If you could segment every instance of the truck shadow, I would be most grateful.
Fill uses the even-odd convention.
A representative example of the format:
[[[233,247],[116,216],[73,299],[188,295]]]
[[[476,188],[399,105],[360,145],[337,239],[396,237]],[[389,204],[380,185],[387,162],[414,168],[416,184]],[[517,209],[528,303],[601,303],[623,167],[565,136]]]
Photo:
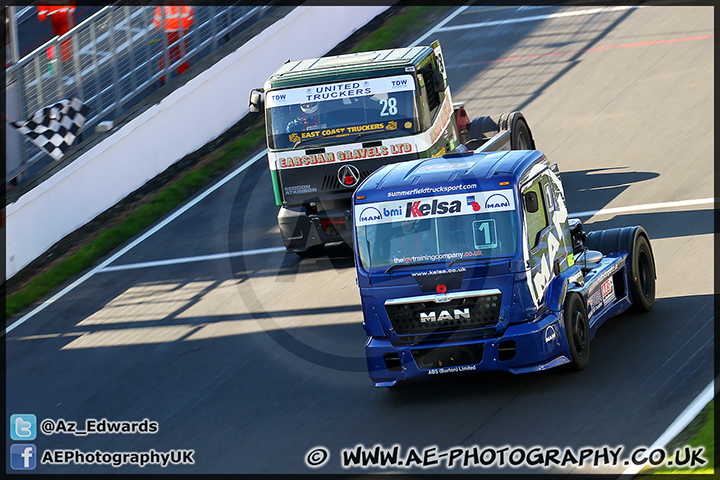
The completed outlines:
[[[666,212],[643,212],[631,214],[616,215],[606,221],[605,216],[600,216],[601,220],[594,220],[590,222],[583,222],[586,227],[586,231],[591,231],[633,225],[642,225],[648,233],[650,240],[693,236],[714,234],[714,211],[711,207],[703,210],[686,210]]]
[[[668,381],[668,377],[677,377],[680,383],[710,380],[713,376],[713,338],[714,298],[712,294],[658,298],[652,312],[641,314],[624,313],[610,319],[598,331],[591,343],[591,361],[587,369],[576,373],[563,366],[542,372],[516,375],[506,372],[473,372],[450,376],[429,378],[399,389],[393,389],[379,399],[386,408],[414,405],[434,408],[447,402],[454,402],[458,397],[494,402],[497,411],[536,400],[551,392],[558,392],[570,399],[580,410],[584,404],[589,408],[594,397],[614,397],[614,401],[625,398],[634,402],[661,401],[665,396],[653,399],[653,394],[678,387]],[[678,330],[677,319],[685,317],[682,330]],[[542,408],[556,408],[544,404]]]
[[[559,175],[565,188],[566,202],[570,211],[582,211],[603,208],[628,188],[632,184],[651,180],[660,176],[657,172],[649,172],[627,171],[627,167],[615,167],[609,168],[591,169],[565,172],[561,171]]]

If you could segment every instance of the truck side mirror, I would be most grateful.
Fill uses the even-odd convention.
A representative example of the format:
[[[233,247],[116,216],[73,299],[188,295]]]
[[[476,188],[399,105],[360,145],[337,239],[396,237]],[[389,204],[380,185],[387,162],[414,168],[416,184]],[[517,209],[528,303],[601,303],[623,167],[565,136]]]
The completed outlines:
[[[538,198],[536,192],[530,191],[523,195],[525,206],[526,211],[530,213],[534,213],[538,211],[539,207]]]
[[[257,113],[263,111],[263,102],[260,94],[262,90],[258,89],[253,89],[251,92],[249,101],[250,113]]]

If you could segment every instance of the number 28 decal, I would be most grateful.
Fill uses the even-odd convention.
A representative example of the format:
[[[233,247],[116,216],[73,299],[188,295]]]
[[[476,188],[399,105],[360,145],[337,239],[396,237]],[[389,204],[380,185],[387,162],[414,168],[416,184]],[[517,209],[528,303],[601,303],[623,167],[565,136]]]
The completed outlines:
[[[379,100],[379,102],[383,107],[380,113],[380,116],[393,116],[398,113],[397,104],[397,99],[389,96],[386,100],[385,98]]]

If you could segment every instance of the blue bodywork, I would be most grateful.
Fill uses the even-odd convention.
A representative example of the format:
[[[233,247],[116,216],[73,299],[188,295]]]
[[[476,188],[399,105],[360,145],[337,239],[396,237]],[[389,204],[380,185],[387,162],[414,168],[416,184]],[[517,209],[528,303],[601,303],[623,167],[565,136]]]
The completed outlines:
[[[504,370],[516,373],[540,371],[568,363],[571,359],[564,319],[565,298],[573,291],[580,296],[586,309],[591,339],[602,322],[632,306],[627,270],[628,252],[613,252],[590,264],[579,265],[574,259],[562,189],[559,184],[558,215],[553,217],[560,236],[560,246],[555,253],[550,247],[549,265],[555,265],[537,281],[537,275],[548,252],[541,246],[529,249],[526,242],[521,241],[515,255],[458,262],[446,260],[388,270],[385,266],[365,268],[357,252],[355,262],[367,340],[366,353],[369,374],[374,386],[393,386],[399,381],[456,372],[488,370]],[[422,197],[427,198],[429,194],[413,195],[412,191],[427,192],[438,187],[451,191],[454,185],[477,185],[473,190],[463,190],[464,194],[493,191],[499,188],[512,189],[517,217],[517,239],[524,239],[527,233],[523,218],[523,188],[540,175],[552,177],[550,165],[542,152],[515,150],[505,152],[458,154],[387,165],[371,175],[358,187],[353,198],[354,215],[371,204]],[[469,326],[461,320],[445,322],[443,328],[412,322],[423,312],[449,316],[462,302],[488,309],[487,319]],[[532,294],[533,282],[544,284],[541,296]],[[354,250],[358,252],[357,229],[354,236]]]

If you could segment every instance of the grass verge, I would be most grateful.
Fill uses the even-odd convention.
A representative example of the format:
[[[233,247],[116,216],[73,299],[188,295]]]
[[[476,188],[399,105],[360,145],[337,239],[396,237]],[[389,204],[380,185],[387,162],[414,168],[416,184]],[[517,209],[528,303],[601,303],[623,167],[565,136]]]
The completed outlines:
[[[141,206],[132,212],[117,225],[102,231],[73,252],[65,254],[46,269],[42,269],[6,298],[6,318],[13,317],[46,296],[56,288],[91,267],[100,259],[157,221],[225,171],[245,155],[264,146],[264,128],[255,128],[200,160],[196,166],[148,196]],[[444,11],[451,7],[443,6],[425,7],[421,6],[404,7],[386,19],[379,28],[366,35],[362,35],[354,45],[346,45],[345,52],[353,52],[375,50],[395,46],[424,29]]]
[[[349,53],[377,50],[390,47],[397,38],[404,37],[409,32],[416,32],[422,30],[427,27],[435,16],[449,7],[446,6],[414,6],[408,8],[403,14],[391,17],[379,28],[371,35],[357,44]]]
[[[647,478],[646,475],[665,474],[681,475],[696,474],[714,474],[714,401],[711,401],[686,428],[667,445],[666,450],[670,457],[663,466],[642,471],[642,478]],[[693,468],[685,468],[675,465],[678,458],[685,462],[688,458],[687,448],[693,449],[703,447],[702,457],[708,462],[702,465],[697,465]],[[667,466],[668,461],[672,462],[673,466]]]

